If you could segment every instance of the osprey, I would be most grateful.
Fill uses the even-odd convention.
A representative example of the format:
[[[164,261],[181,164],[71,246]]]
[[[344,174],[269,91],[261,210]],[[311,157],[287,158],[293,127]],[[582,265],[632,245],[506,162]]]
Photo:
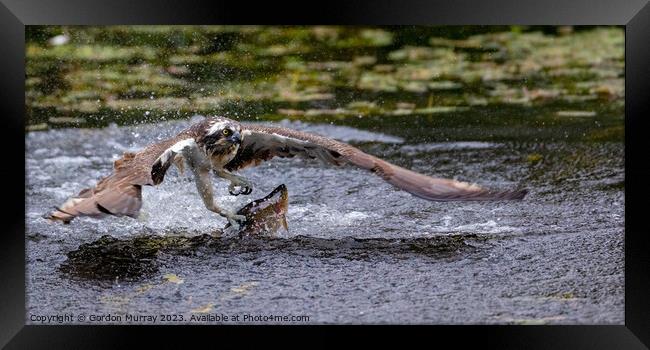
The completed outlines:
[[[449,179],[435,178],[411,171],[365,153],[351,145],[318,135],[285,128],[245,124],[223,117],[208,117],[192,125],[174,137],[153,144],[136,153],[127,152],[119,159],[115,161],[113,173],[99,181],[95,187],[82,190],[78,195],[69,199],[49,215],[50,219],[62,221],[68,223],[77,216],[100,216],[109,215],[137,217],[142,204],[142,186],[160,184],[171,164],[175,164],[182,172],[185,162],[193,173],[196,186],[206,208],[224,217],[235,227],[245,221],[246,217],[221,207],[214,201],[210,173],[229,181],[229,191],[231,195],[250,194],[254,185],[250,182],[232,172],[278,157],[301,157],[315,159],[334,165],[351,164],[370,171],[396,187],[421,198],[433,201],[473,201],[522,199],[528,191],[520,190],[492,191],[473,184]]]

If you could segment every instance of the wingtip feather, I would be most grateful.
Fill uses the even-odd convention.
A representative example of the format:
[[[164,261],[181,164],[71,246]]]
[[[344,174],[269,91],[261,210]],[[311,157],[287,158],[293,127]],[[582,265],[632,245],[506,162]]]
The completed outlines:
[[[75,216],[65,212],[58,208],[57,208],[49,214],[45,214],[44,218],[49,220],[53,222],[59,221],[65,224],[70,224],[70,223],[75,217]]]

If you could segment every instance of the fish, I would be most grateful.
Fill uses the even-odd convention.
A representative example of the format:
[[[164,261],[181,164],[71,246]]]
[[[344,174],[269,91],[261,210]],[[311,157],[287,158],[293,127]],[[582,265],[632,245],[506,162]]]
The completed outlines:
[[[286,214],[288,210],[288,188],[283,184],[281,184],[263,198],[255,200],[247,204],[238,210],[236,214],[245,216],[246,220],[242,223],[236,231],[240,237],[253,236],[273,236],[282,229],[288,232],[288,226],[286,218]],[[224,231],[235,229],[229,222],[224,228]]]
[[[288,209],[288,190],[285,184],[281,184],[264,197],[250,202],[237,211],[236,214],[245,216],[246,218],[244,222],[240,224],[238,228],[232,227],[231,223],[227,223],[222,230],[218,230],[220,234],[227,232],[239,234],[240,237],[249,236],[272,236],[281,229],[283,229],[288,232],[288,226],[286,216]],[[44,218],[56,221],[50,216],[44,216]],[[71,220],[61,220],[67,224]]]

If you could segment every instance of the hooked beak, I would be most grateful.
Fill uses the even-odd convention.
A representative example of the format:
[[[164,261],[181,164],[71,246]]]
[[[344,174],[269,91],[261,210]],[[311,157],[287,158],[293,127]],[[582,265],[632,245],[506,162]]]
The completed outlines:
[[[236,132],[226,139],[231,143],[236,144],[240,144],[241,142],[241,138],[240,133]]]

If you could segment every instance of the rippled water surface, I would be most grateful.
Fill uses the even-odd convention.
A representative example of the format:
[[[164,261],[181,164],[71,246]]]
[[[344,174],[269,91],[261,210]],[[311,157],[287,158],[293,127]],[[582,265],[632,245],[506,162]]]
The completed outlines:
[[[369,173],[351,167],[335,168],[299,159],[279,159],[241,172],[257,185],[251,196],[228,196],[225,182],[215,180],[217,198],[224,206],[239,207],[255,198],[261,198],[282,182],[289,188],[288,230],[275,239],[215,237],[226,221],[205,209],[189,176],[173,170],[160,186],[143,188],[144,204],[140,218],[77,219],[70,225],[52,224],[41,217],[68,197],[111,171],[112,162],[124,152],[136,150],[187,127],[189,120],[96,129],[63,129],[26,133],[27,308],[28,315],[67,312],[86,315],[179,314],[186,320],[193,314],[307,315],[311,323],[624,323],[624,190],[623,143],[577,139],[594,123],[584,119],[557,128],[560,137],[550,138],[533,126],[521,126],[509,137],[473,138],[480,128],[437,128],[439,119],[415,118],[399,122],[389,117],[373,121],[373,127],[364,126],[363,121],[335,124],[282,121],[277,124],[330,136],[349,143],[392,162],[432,176],[455,178],[495,188],[526,187],[531,191],[523,202],[439,203],[425,201],[398,190]],[[469,135],[464,138],[448,138],[455,133]]]

